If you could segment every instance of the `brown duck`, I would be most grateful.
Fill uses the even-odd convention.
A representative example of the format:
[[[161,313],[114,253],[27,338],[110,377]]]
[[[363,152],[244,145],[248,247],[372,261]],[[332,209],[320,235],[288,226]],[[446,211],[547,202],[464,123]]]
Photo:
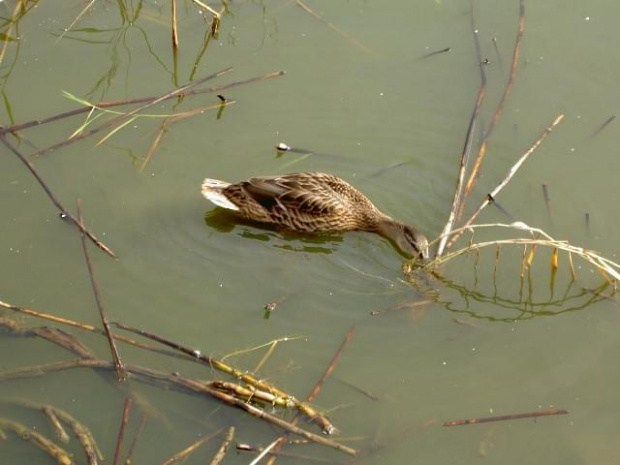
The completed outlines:
[[[309,234],[325,234],[349,231],[365,231],[379,234],[391,241],[405,254],[411,257],[428,258],[428,243],[426,237],[415,228],[395,220],[382,212],[363,194],[344,180],[334,175],[315,172],[304,172],[279,176],[255,177],[233,184],[223,181],[206,178],[202,185],[202,195],[219,207],[236,211],[241,216],[246,219],[275,225],[287,231]]]

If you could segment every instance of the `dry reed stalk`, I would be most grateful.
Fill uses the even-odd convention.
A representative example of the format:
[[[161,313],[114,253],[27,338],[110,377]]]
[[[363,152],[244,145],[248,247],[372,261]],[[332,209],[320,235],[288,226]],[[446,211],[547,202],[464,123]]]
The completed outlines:
[[[288,400],[269,392],[252,387],[244,386],[233,382],[217,381],[218,380],[207,382],[208,386],[223,392],[225,392],[247,401],[257,401],[265,403],[275,407],[287,408],[290,407]]]
[[[320,393],[325,380],[330,376],[339,360],[344,349],[356,333],[356,327],[352,326],[345,336],[339,347],[333,357],[330,363],[321,377],[315,384],[313,388],[306,398],[306,403],[312,402]],[[288,439],[288,434],[283,434],[273,442],[273,454],[268,460],[267,465],[273,465],[276,460],[276,455],[285,444]],[[323,430],[324,434],[332,434],[336,431],[331,424],[327,425],[323,425]],[[299,422],[300,416],[298,413],[293,419],[291,423],[295,425]]]
[[[33,164],[19,151],[8,141],[5,135],[0,134],[0,140],[10,151],[14,153],[29,170],[43,189],[49,198],[56,207],[64,216],[72,221],[78,228],[85,235],[98,247],[110,256],[115,259],[117,258],[110,248],[108,247],[102,242],[91,232],[82,225],[80,221],[64,207],[52,192],[43,179],[38,173]]]
[[[309,7],[301,0],[296,0],[297,5],[301,7],[305,11],[309,14],[345,39],[347,41],[361,50],[367,53],[373,53],[371,49],[366,46],[356,39],[352,37],[340,29],[332,23],[326,20],[321,16],[315,12]]]
[[[0,402],[13,404],[35,410],[43,411],[48,417],[52,415],[70,427],[72,432],[77,438],[84,450],[90,465],[98,465],[104,458],[90,430],[82,423],[77,420],[71,415],[63,410],[50,405],[23,399],[10,399],[1,399]],[[62,429],[62,424],[58,426]],[[47,339],[53,342],[55,342],[51,339]],[[35,329],[42,329],[40,328],[32,328]]]
[[[568,256],[569,260],[569,268],[571,273],[571,277],[574,282],[576,279],[576,274],[574,268],[573,260],[572,257],[572,253],[569,252]]]
[[[59,465],[72,465],[74,462],[69,453],[41,434],[34,430],[29,428],[22,424],[6,418],[0,418],[0,428],[10,430],[16,433],[21,438],[28,441],[45,452],[51,457],[55,459]]]
[[[442,239],[439,243],[436,253],[436,257],[440,257],[445,249],[449,234],[458,218],[463,207],[463,188],[466,170],[471,152],[475,130],[482,104],[486,95],[486,84],[487,80],[482,60],[480,44],[475,19],[474,1],[471,1],[471,27],[474,37],[474,41],[480,74],[480,84],[477,99],[469,123],[465,141],[461,155],[458,176],[448,220],[445,225],[441,233]]]
[[[346,334],[337,350],[332,359],[330,363],[321,377],[317,382],[307,397],[306,402],[313,402],[317,398],[321,391],[323,385],[326,380],[330,376],[338,362],[345,348],[354,336],[356,332],[356,327],[352,326]],[[331,435],[331,432],[326,433]]]
[[[349,447],[328,439],[325,437],[309,432],[290,423],[266,412],[242,400],[237,399],[234,397],[209,388],[203,383],[182,377],[174,377],[178,382],[181,385],[197,392],[209,395],[229,405],[237,407],[243,410],[247,413],[257,418],[262,419],[270,423],[291,433],[299,435],[311,441],[334,449],[349,455],[355,456],[357,451]]]
[[[495,112],[485,134],[467,183],[465,187],[465,196],[467,197],[475,185],[477,179],[486,153],[488,141],[492,134],[497,123],[502,116],[506,101],[513,88],[515,79],[520,52],[524,29],[525,19],[525,13],[524,0],[520,0],[519,18],[518,23],[517,32],[511,65],[511,68],[509,77]]]
[[[473,141],[473,135],[475,130],[475,126],[478,116],[481,102],[484,97],[485,92],[481,86],[477,102],[474,110],[471,116],[464,147],[461,155],[460,162],[459,172],[448,220],[443,229],[441,234],[442,240],[440,241],[435,257],[441,257],[445,248],[450,232],[453,228],[462,204],[463,181],[464,182],[467,163],[470,154]]]
[[[231,426],[227,432],[226,436],[223,441],[215,455],[209,465],[220,465],[223,460],[234,437],[235,431],[235,427]]]
[[[138,104],[152,101],[160,97],[158,96],[149,96],[123,100],[117,100],[100,102],[88,107],[82,107],[45,118],[33,120],[27,122],[0,128],[0,136],[9,133],[14,133],[37,126],[45,124],[92,111],[93,107],[101,109],[111,107]],[[211,79],[213,79],[233,70],[231,66],[210,75]],[[209,89],[198,92],[201,93],[208,93]],[[185,95],[194,95],[195,93],[190,92]]]
[[[195,4],[206,10],[211,14],[216,17],[219,17],[220,15],[221,14],[206,4],[199,0],[192,0]]]
[[[199,0],[192,0],[194,3],[207,11],[212,15],[211,32],[210,30],[211,37],[215,37],[219,29],[222,13],[226,10],[224,8],[219,12],[210,7],[206,4]]]
[[[76,338],[57,328],[41,327],[32,328],[23,326],[13,319],[0,316],[0,326],[9,330],[14,334],[18,336],[25,337],[35,336],[50,340],[61,347],[83,358],[94,358],[93,352]]]
[[[207,436],[202,437],[195,441],[184,449],[178,452],[171,457],[162,464],[165,465],[173,465],[177,463],[184,462],[186,461],[188,457],[200,447],[210,441],[214,437],[222,432],[221,429]]]
[[[139,169],[142,172],[151,159],[152,156],[159,146],[163,137],[169,126],[177,122],[203,113],[208,110],[215,109],[220,109],[224,106],[227,106],[236,103],[234,100],[228,100],[225,102],[221,102],[217,104],[199,108],[185,112],[172,115],[164,120],[157,131],[153,141],[150,146]]]
[[[149,162],[152,156],[159,146],[162,139],[164,135],[167,130],[169,123],[169,118],[166,118],[161,124],[158,129],[154,138],[140,166],[139,170],[141,173]]]
[[[473,243],[461,249],[452,252],[430,262],[426,265],[429,269],[437,267],[461,255],[480,249],[491,246],[511,245],[536,246],[543,246],[563,250],[569,254],[569,260],[571,264],[571,274],[575,273],[572,264],[572,254],[575,254],[595,267],[596,270],[611,276],[620,283],[620,264],[614,262],[599,255],[593,251],[571,245],[566,241],[556,240],[540,229],[530,227],[522,223],[514,223],[510,225],[502,224],[497,224],[490,224],[472,225],[453,231],[455,235],[469,229],[494,227],[509,228],[527,231],[531,233],[540,233],[543,239],[516,238]],[[526,259],[524,259],[524,266],[526,263]]]
[[[227,364],[223,361],[203,354],[199,351],[167,339],[153,333],[116,322],[115,321],[114,325],[119,328],[142,336],[158,342],[181,352],[191,357],[195,360],[207,364],[212,368],[231,376],[242,381],[252,387],[266,392],[274,396],[272,401],[284,407],[296,409],[312,420],[320,425],[324,431],[335,429],[330,421],[306,403],[300,401],[293,396],[275,387],[264,380],[258,378],[253,374],[246,371],[241,371]]]
[[[265,448],[261,451],[261,453],[248,465],[256,465],[268,454],[277,446],[279,439],[276,439]],[[274,457],[272,454],[272,458]]]
[[[532,264],[534,260],[537,251],[537,247],[538,246],[534,245],[530,248],[528,255],[527,256],[526,264],[527,262],[527,267],[530,267]],[[534,238],[537,239],[540,237],[538,236]]]
[[[142,433],[146,424],[147,414],[143,412],[140,417],[139,424],[137,429],[135,433],[131,444],[129,448],[125,462],[125,465],[131,465],[132,463],[133,455],[135,448]]]
[[[41,312],[31,309],[17,306],[0,300],[0,307],[34,317],[74,327],[82,330],[99,334],[105,336],[105,331],[92,325]],[[165,350],[118,334],[112,334],[113,338],[118,341],[137,347],[157,353],[168,356],[181,359],[186,361],[197,362],[196,357],[177,352]]]
[[[239,86],[245,85],[266,80],[280,77],[285,75],[287,73],[284,71],[277,71],[273,72],[267,73],[263,75],[250,78],[242,80],[227,84],[224,84],[206,89],[195,90],[189,92],[185,95],[195,95],[205,93],[213,93]]]
[[[14,7],[9,23],[9,27],[3,33],[6,37],[0,50],[0,64],[2,64],[8,45],[10,41],[9,38],[18,20],[17,18],[20,14],[20,10],[26,6],[26,0],[16,0]]]
[[[46,406],[43,410],[45,414],[56,433],[59,441],[64,444],[69,444],[70,438],[63,426],[54,412],[54,410]]]
[[[100,102],[91,106],[83,107],[54,115],[46,118],[34,120],[6,127],[0,127],[0,136],[9,133],[15,134],[20,131],[34,127],[92,111],[93,106],[101,109],[105,108],[150,102],[160,97],[152,96],[123,100],[119,100]],[[280,77],[286,74],[284,71],[277,71],[230,83],[203,89],[191,90],[183,94],[186,96],[191,96],[209,93],[213,93],[244,85]],[[232,66],[213,74],[209,77],[212,79],[232,70]],[[173,98],[176,96],[168,96],[165,100]]]
[[[204,355],[200,351],[169,340],[153,333],[126,325],[115,321],[113,325],[119,328],[142,336],[165,345],[175,350],[177,350],[197,360],[207,364],[211,367],[239,379],[256,388],[264,390],[284,399],[284,401],[290,407],[295,405],[297,401],[291,396],[275,388],[264,381],[256,379],[252,374],[240,371],[222,361],[209,356]]]
[[[198,71],[200,64],[206,52],[212,36],[210,32],[205,31],[205,34],[202,45],[200,49],[197,53],[192,66],[191,69],[192,70],[189,76],[189,80],[193,80],[195,76]]]
[[[340,461],[327,459],[309,455],[303,454],[292,453],[283,451],[276,453],[270,450],[269,455],[276,455],[280,457],[290,458],[295,460],[299,462],[319,463],[326,464],[340,465],[343,463]],[[236,443],[236,450],[239,452],[245,452],[260,453],[263,449],[259,447],[254,447],[246,443]],[[307,445],[307,442],[302,443]]]
[[[97,465],[104,460],[103,455],[96,442],[89,428],[82,423],[78,421],[73,417],[65,412],[54,407],[54,412],[61,417],[62,421],[68,424],[84,450],[90,465]]]
[[[113,462],[114,465],[120,465],[121,459],[121,455],[123,447],[125,435],[126,428],[128,423],[132,404],[132,400],[130,397],[126,397],[124,402],[122,418],[121,423],[118,434],[115,448],[115,452]]]
[[[92,7],[96,0],[91,0],[80,12],[68,27],[64,28],[63,32],[62,33],[58,38],[56,42],[60,41],[66,34],[72,30],[75,25],[88,10]]]
[[[322,436],[309,432],[244,401],[211,388],[203,382],[187,378],[180,375],[164,373],[144,367],[132,365],[126,365],[126,373],[144,381],[164,381],[171,385],[189,390],[199,394],[204,394],[230,406],[238,408],[256,418],[261,419],[288,432],[304,437],[308,440],[334,449],[346,454],[353,456],[357,454],[356,450]],[[114,363],[103,360],[85,359],[75,359],[49,363],[45,365],[26,367],[0,373],[0,380],[4,381],[44,375],[45,374],[79,368],[87,368],[111,371],[115,370]]]
[[[172,15],[171,19],[172,23],[172,41],[173,49],[177,50],[179,46],[178,31],[177,4],[177,0],[171,0]]]
[[[266,352],[259,362],[256,365],[252,371],[255,373],[258,373],[262,367],[273,354],[278,344],[279,340],[275,340],[270,343]]]
[[[128,112],[111,119],[92,129],[83,132],[63,141],[38,151],[30,156],[35,158],[52,151],[91,136],[97,133],[133,116],[146,109],[159,103],[184,93],[194,87],[208,80],[212,79],[214,75],[211,75],[204,78],[191,82],[172,91],[158,97]]]
[[[506,415],[460,420],[447,421],[442,424],[446,427],[466,425],[490,422],[512,420],[530,418],[535,418],[545,416],[551,416],[568,414],[568,411],[564,409],[549,409],[545,410],[541,410],[518,414]]]
[[[540,136],[530,147],[517,161],[511,168],[506,176],[493,191],[489,193],[485,199],[474,213],[465,223],[461,231],[463,231],[467,229],[479,215],[486,206],[494,200],[501,190],[505,187],[527,159],[538,147],[557,125],[561,122],[565,115],[561,114],[546,128]],[[447,246],[449,249],[460,236],[460,234],[456,234],[451,237]],[[442,241],[447,240],[447,234],[442,232]]]
[[[99,312],[100,318],[106,334],[116,369],[118,381],[122,382],[126,380],[126,375],[124,365],[121,359],[112,334],[110,328],[108,320],[105,313],[97,284],[94,276],[94,272],[86,240],[84,234],[81,234],[82,246],[92,287],[97,307]],[[80,199],[78,198],[77,203],[78,221],[83,225],[81,210]]]

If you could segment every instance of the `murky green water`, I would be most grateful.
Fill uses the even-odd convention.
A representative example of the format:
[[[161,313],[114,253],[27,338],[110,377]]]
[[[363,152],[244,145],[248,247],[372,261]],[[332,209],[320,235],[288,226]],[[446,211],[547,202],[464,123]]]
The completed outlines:
[[[347,444],[365,451],[374,442],[387,446],[362,461],[380,463],[614,463],[620,455],[616,409],[620,373],[616,370],[618,303],[589,292],[605,282],[582,261],[574,260],[579,280],[572,282],[565,254],[553,287],[550,283],[549,250],[540,250],[529,274],[520,279],[521,249],[505,248],[495,269],[495,248],[449,263],[438,278],[422,275],[412,283],[401,273],[402,258],[381,238],[361,233],[304,241],[236,222],[218,213],[199,193],[204,176],[234,181],[254,175],[310,170],[334,172],[354,184],[390,215],[418,226],[430,238],[440,233],[448,215],[461,151],[480,82],[467,2],[307,1],[324,23],[292,1],[230,1],[218,38],[204,45],[211,18],[190,1],[178,3],[180,48],[175,65],[171,45],[169,2],[99,1],[61,38],[86,3],[40,1],[12,28],[2,63],[3,124],[20,123],[77,108],[61,91],[95,102],[158,95],[232,65],[232,71],[202,86],[222,85],[283,70],[286,75],[220,91],[232,103],[219,114],[215,94],[203,94],[150,107],[145,113],[172,114],[215,105],[200,115],[170,124],[146,161],[164,119],[138,118],[97,146],[110,130],[31,160],[54,193],[73,213],[79,196],[87,225],[120,256],[115,262],[91,246],[94,269],[109,319],[140,327],[219,358],[282,338],[301,337],[278,345],[258,375],[304,399],[353,325],[357,330],[315,404],[331,417]],[[469,202],[472,210],[559,113],[567,115],[497,199],[512,217],[617,261],[619,217],[615,189],[620,163],[616,153],[617,120],[599,128],[618,111],[617,2],[526,2],[525,30],[514,88],[490,142],[482,176]],[[19,397],[63,407],[90,427],[111,464],[126,392],[140,395],[144,405],[134,404],[127,442],[133,437],[142,409],[151,412],[135,450],[134,463],[160,463],[201,436],[235,424],[238,441],[264,448],[280,431],[227,406],[133,381],[119,391],[111,376],[83,369],[0,383],[0,398]],[[100,325],[77,230],[62,220],[31,174],[4,146],[0,158],[0,300],[91,324]],[[489,87],[478,127],[487,127],[509,73],[520,6],[516,0],[476,3],[476,17]],[[0,366],[3,371],[69,359],[74,355],[45,341],[1,333]],[[85,122],[85,114],[21,131],[22,140],[10,139],[26,156],[67,138]],[[226,377],[156,354],[119,345],[125,362],[197,378]],[[520,413],[553,408],[568,409],[569,415],[448,428],[438,426],[445,420]],[[12,439],[1,443],[2,463],[54,463],[25,442]],[[1,414],[54,436],[41,415],[3,404]],[[59,325],[91,347],[100,358],[110,359],[106,340]],[[289,446],[286,452],[344,461],[347,457],[317,446]],[[266,348],[227,359],[242,370],[253,370]],[[221,441],[218,437],[185,462],[201,464],[211,459]],[[312,152],[277,157],[273,146],[280,142]],[[511,222],[497,209],[489,207],[478,222]],[[477,232],[476,241],[510,237],[505,231]],[[250,455],[230,453],[226,463],[250,463]],[[2,2],[1,16],[11,18],[14,2]],[[84,464],[83,454],[75,440],[67,448]],[[18,322],[31,326],[52,324],[18,316]],[[420,289],[430,290],[433,304],[410,306],[427,298]],[[268,319],[263,308],[269,302],[279,302]],[[548,186],[550,215],[544,202],[542,184]],[[373,317],[371,311],[402,307]],[[301,459],[281,458],[280,463],[301,463]],[[351,385],[379,398],[370,400]],[[450,46],[450,52],[424,56]]]

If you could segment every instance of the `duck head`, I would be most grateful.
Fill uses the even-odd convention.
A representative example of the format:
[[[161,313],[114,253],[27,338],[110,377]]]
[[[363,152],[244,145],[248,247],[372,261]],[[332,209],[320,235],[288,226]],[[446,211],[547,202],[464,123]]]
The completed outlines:
[[[425,260],[429,258],[428,245],[428,241],[426,237],[414,227],[390,219],[378,223],[377,228],[377,232],[391,241],[399,248],[401,252],[410,257],[419,258]]]

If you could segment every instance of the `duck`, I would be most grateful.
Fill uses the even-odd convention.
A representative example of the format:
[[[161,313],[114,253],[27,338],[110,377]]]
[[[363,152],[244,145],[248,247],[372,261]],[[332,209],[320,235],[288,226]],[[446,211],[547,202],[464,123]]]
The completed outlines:
[[[201,190],[203,196],[217,206],[235,212],[244,219],[271,225],[289,232],[312,235],[321,235],[339,233],[350,231],[363,231],[377,234],[387,239],[400,250],[405,256],[424,260],[428,259],[428,240],[416,227],[397,221],[381,211],[362,193],[343,179],[333,174],[317,172],[301,172],[274,176],[258,176],[234,183],[208,178],[204,179]]]

